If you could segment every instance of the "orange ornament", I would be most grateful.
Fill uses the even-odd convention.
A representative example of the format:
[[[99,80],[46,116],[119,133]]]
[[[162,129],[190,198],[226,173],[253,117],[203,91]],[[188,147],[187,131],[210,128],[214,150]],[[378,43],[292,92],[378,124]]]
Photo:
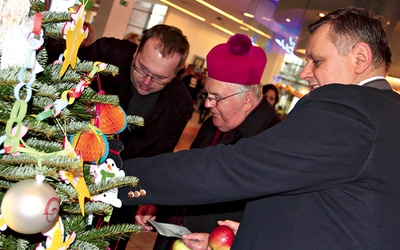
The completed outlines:
[[[108,104],[97,104],[96,107],[97,117],[92,120],[92,124],[96,126],[105,134],[111,135],[112,134],[117,134],[121,132],[126,128],[127,124],[127,118],[125,113],[121,107],[119,106]]]
[[[91,129],[79,135],[74,136],[72,139],[72,144],[74,148],[76,153],[82,157],[83,161],[88,162],[101,162],[105,160],[105,156],[107,155],[109,150],[108,145],[107,139],[104,135],[100,133],[96,133]]]

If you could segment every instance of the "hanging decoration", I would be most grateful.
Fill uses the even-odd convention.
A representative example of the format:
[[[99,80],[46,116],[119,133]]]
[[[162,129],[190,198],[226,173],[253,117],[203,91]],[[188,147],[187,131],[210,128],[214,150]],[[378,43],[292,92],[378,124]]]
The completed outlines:
[[[125,177],[125,172],[119,169],[122,167],[122,160],[119,154],[123,149],[123,145],[121,141],[113,139],[109,141],[110,148],[110,152],[108,157],[105,162],[99,165],[91,165],[90,171],[92,176],[94,177],[94,182],[97,183],[104,182],[110,179],[118,177]],[[122,201],[118,197],[118,189],[114,188],[107,191],[103,193],[96,195],[92,197],[94,201],[101,201],[109,204],[115,207],[122,207]],[[108,217],[103,220],[108,221]]]
[[[71,15],[72,22],[67,22],[64,27],[63,32],[66,37],[66,49],[64,52],[64,61],[60,72],[60,76],[63,76],[70,64],[73,69],[76,65],[77,57],[78,50],[81,44],[88,34],[88,28],[83,26],[84,20],[84,8],[81,3],[76,13],[72,14]]]
[[[125,113],[121,107],[119,106],[108,104],[96,104],[96,118],[92,119],[92,124],[99,128],[103,133],[108,135],[117,134],[121,132],[126,129],[127,123],[127,118]]]
[[[18,182],[11,187],[6,193],[1,204],[1,212],[5,223],[14,231],[25,234],[33,234],[48,230],[53,227],[57,220],[60,206],[60,202],[58,196],[53,187],[44,181],[44,176],[37,176],[37,179],[29,179]]]
[[[80,133],[71,136],[71,142],[72,146],[77,154],[81,157],[83,161],[88,162],[93,162],[98,163],[104,162],[107,156],[109,151],[109,147],[107,139],[103,132],[96,127],[88,123],[89,130],[82,133]]]
[[[85,214],[84,206],[85,202],[85,198],[87,198],[91,201],[91,196],[84,178],[83,171],[83,167],[82,165],[82,169],[73,172],[71,171],[65,171],[63,170],[59,171],[59,173],[61,180],[62,180],[68,184],[70,184],[74,187],[78,194],[78,199],[82,216],[86,215]]]
[[[27,48],[26,36],[24,37],[23,36],[25,32],[24,22],[27,18],[29,12],[30,6],[30,1],[28,0],[13,1],[9,0],[0,0],[0,41],[1,61],[1,70],[9,66],[22,64],[24,59],[25,48]],[[27,33],[31,32],[31,30],[27,30]],[[18,39],[21,37],[26,39]]]
[[[61,218],[60,218],[54,226],[53,228],[52,228],[48,231],[43,233],[44,236],[47,236],[46,243],[46,248],[42,246],[42,243],[39,243],[35,250],[61,250],[68,249],[68,248],[74,241],[76,237],[76,233],[74,231],[69,235],[65,238],[64,231],[64,227]]]

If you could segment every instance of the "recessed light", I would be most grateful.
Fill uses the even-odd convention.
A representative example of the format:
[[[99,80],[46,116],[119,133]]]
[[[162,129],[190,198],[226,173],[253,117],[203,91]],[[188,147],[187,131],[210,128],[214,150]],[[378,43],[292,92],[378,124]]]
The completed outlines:
[[[289,18],[284,19],[287,21],[285,22],[289,22],[287,23],[291,22],[291,19]]]
[[[271,21],[271,18],[270,18],[263,16],[262,15],[261,19],[267,21]]]
[[[245,12],[244,15],[245,16],[250,18],[254,18],[254,15],[253,15],[249,13]]]

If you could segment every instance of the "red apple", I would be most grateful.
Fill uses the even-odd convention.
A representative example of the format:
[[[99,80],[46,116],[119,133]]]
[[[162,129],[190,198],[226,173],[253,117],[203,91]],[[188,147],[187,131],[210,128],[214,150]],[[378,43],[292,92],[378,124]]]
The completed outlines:
[[[235,236],[232,230],[232,229],[225,225],[222,225],[218,226],[210,233],[208,241],[210,247],[214,250],[229,250],[231,247]]]

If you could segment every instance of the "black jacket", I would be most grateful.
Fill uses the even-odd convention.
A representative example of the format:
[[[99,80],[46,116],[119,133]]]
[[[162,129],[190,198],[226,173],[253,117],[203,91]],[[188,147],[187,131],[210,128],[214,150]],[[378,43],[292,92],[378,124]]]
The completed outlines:
[[[330,84],[316,89],[300,99],[284,121],[252,138],[244,138],[234,145],[218,145],[211,147],[124,161],[126,175],[137,176],[152,195],[139,200],[128,198],[126,189],[120,189],[119,194],[125,204],[144,203],[178,205],[209,203],[251,198],[258,198],[247,204],[239,229],[231,249],[334,249],[400,249],[400,156],[398,152],[400,147],[400,95],[390,89],[378,89],[373,87],[337,84]],[[378,80],[379,86],[390,86],[385,80]]]
[[[178,141],[182,132],[191,116],[193,107],[191,98],[184,84],[177,77],[161,91],[156,104],[151,110],[150,114],[144,116],[144,127],[136,127],[132,130],[127,129],[121,133],[120,139],[124,144],[124,149],[121,153],[122,159],[127,159],[142,156],[151,156],[167,152],[172,152]],[[119,74],[116,76],[107,76],[100,74],[101,88],[108,94],[118,95],[121,107],[126,111],[130,100],[133,94],[130,73],[131,65],[137,45],[126,40],[121,40],[113,38],[101,38],[91,45],[80,49],[78,55],[79,59],[83,60],[98,61],[115,65],[119,67]],[[98,83],[95,79],[90,86],[98,91]]]
[[[223,203],[192,206],[186,207],[183,219],[183,223],[191,232],[205,232],[209,233],[217,226],[216,221],[228,219],[240,222],[247,200],[242,200]],[[254,136],[271,127],[277,124],[281,121],[274,108],[263,98],[262,98],[261,102],[232,133],[218,141],[217,144],[223,144],[228,145],[237,143],[240,139]],[[203,148],[211,145],[215,134],[218,128],[212,123],[212,116],[204,122],[190,148]]]

